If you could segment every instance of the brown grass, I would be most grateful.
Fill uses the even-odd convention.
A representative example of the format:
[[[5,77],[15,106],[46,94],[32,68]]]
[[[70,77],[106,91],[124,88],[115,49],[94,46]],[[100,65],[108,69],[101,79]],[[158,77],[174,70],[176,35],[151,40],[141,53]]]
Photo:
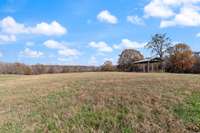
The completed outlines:
[[[173,111],[174,107],[180,103],[194,92],[200,91],[200,76],[198,75],[170,74],[148,73],[118,73],[114,72],[102,73],[80,73],[60,74],[29,76],[20,76],[12,75],[0,76],[0,121],[1,131],[6,132],[145,132],[150,133],[159,132],[163,133],[168,132],[175,133],[190,132],[186,127],[182,120],[175,115]]]

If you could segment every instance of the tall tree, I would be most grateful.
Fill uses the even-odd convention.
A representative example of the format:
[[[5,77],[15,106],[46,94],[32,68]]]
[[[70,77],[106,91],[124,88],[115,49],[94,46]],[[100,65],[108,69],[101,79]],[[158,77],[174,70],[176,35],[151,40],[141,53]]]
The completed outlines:
[[[125,49],[125,51],[124,49],[120,55],[118,62],[118,69],[124,71],[132,71],[133,66],[133,62],[143,59],[144,59],[143,55],[138,51],[133,49]]]
[[[165,34],[156,34],[153,36],[152,36],[151,40],[147,43],[146,48],[151,49],[152,53],[154,53],[162,59],[163,59],[164,55],[167,51],[167,49],[171,47],[172,43],[171,44],[171,39],[168,37],[167,36],[166,32]]]
[[[172,65],[173,71],[176,72],[191,72],[191,70],[195,62],[195,57],[194,59],[193,53],[191,49],[188,45],[183,43],[180,43],[176,45],[173,48],[173,50],[170,56],[170,61]]]

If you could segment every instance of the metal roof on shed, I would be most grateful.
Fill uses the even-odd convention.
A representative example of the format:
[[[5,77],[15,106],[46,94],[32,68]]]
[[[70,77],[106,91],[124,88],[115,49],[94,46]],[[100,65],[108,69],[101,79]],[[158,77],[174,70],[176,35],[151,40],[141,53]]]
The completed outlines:
[[[134,62],[134,64],[139,64],[146,63],[150,62],[150,63],[154,62],[158,62],[163,61],[159,58],[158,57],[154,58],[148,58]]]

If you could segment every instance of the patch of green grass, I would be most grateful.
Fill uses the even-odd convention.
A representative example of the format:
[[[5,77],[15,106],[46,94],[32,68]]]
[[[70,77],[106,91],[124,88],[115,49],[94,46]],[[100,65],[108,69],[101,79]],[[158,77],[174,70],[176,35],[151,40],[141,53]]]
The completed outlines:
[[[186,99],[184,103],[180,104],[177,106],[176,106],[174,110],[177,115],[181,118],[182,118],[186,125],[190,125],[190,127],[189,128],[193,128],[190,130],[193,130],[200,131],[200,93],[193,93],[192,95],[187,98]],[[193,126],[191,127],[191,123]]]
[[[118,110],[101,110],[95,110],[91,107],[93,106],[86,105],[84,106],[83,106],[79,112],[72,117],[67,120],[66,123],[67,127],[70,127],[70,129],[74,129],[71,127],[75,127],[75,129],[80,129],[81,131],[88,132],[103,132],[107,133],[112,132],[131,133],[135,132],[134,131],[134,130],[130,124],[126,119],[127,113],[128,113],[126,108],[125,107]],[[69,132],[74,132],[73,130]]]
[[[62,112],[66,110],[67,110],[70,97],[72,93],[69,91],[60,91],[62,92],[58,92],[50,93],[49,95],[28,101],[32,104],[31,110],[29,113],[23,114],[18,114],[22,116],[19,121],[9,121],[0,126],[0,133],[17,133],[28,132],[41,133],[46,132],[57,133],[62,132],[62,128],[63,128],[61,124],[62,116]],[[29,126],[28,128],[26,127]]]
[[[11,122],[7,122],[9,123],[5,123],[1,128],[0,126],[0,132],[3,133],[21,133],[22,132],[22,128],[20,124],[19,123]]]
[[[90,132],[103,132],[108,133],[112,132],[119,133],[133,133],[134,131],[133,125],[129,123],[127,116],[129,112],[128,108],[124,105],[120,104],[114,107],[109,109],[104,107],[100,109],[96,109],[94,104],[86,104],[78,108],[77,112],[68,115],[69,107],[69,103],[72,92],[68,91],[67,92],[63,91],[63,92],[52,93],[44,97],[37,99],[33,99],[33,107],[31,112],[24,115],[23,116],[20,121],[14,121],[8,122],[1,126],[0,132],[5,133],[14,133],[29,132],[40,133],[47,132],[56,133],[60,133],[64,131],[67,132],[81,132],[85,133]],[[29,128],[25,128],[28,124]]]

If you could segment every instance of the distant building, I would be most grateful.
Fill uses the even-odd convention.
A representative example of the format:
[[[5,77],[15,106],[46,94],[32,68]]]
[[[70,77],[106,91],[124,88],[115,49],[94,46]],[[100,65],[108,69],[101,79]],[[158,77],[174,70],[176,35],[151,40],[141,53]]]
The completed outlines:
[[[163,71],[161,66],[163,61],[161,58],[155,57],[157,58],[148,58],[134,62],[133,64],[137,66],[139,69],[140,67],[140,71],[145,72],[158,72]]]

